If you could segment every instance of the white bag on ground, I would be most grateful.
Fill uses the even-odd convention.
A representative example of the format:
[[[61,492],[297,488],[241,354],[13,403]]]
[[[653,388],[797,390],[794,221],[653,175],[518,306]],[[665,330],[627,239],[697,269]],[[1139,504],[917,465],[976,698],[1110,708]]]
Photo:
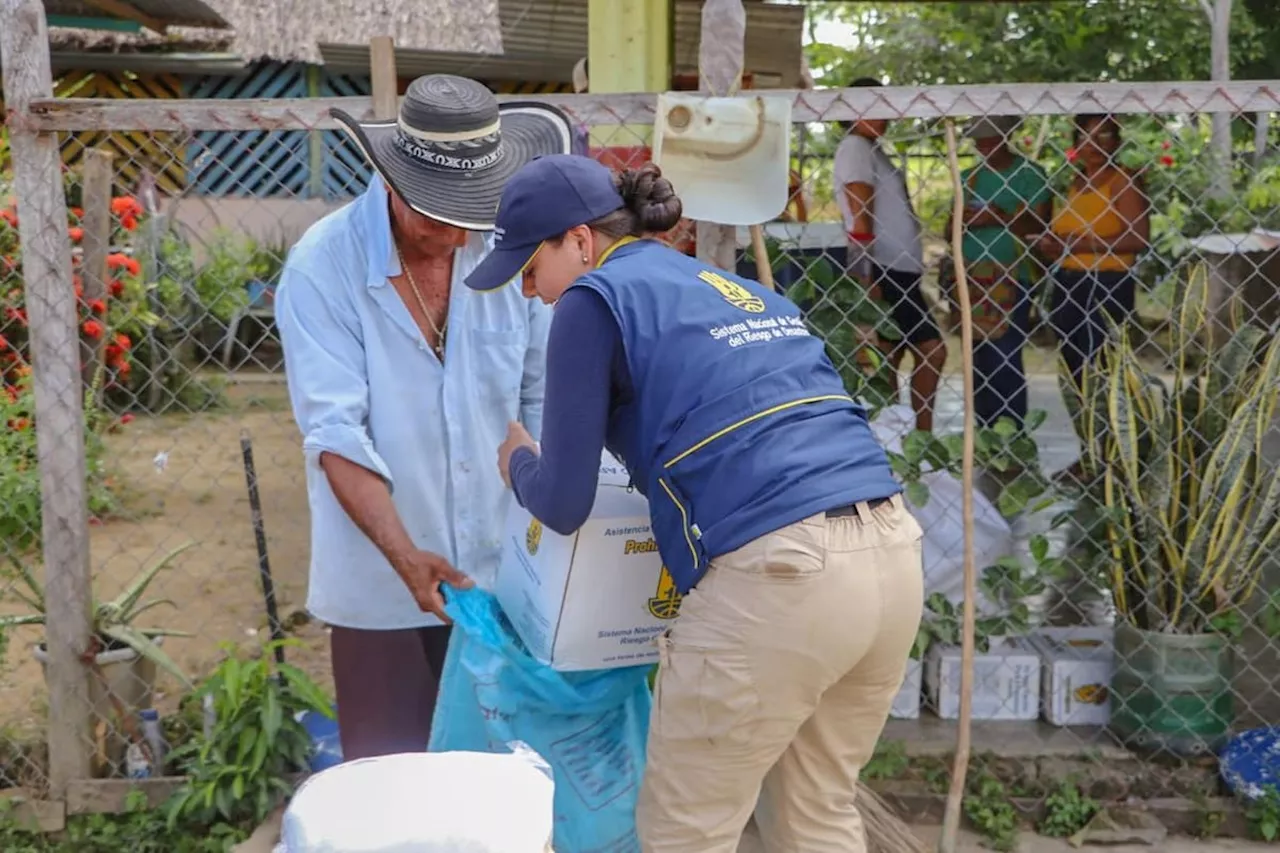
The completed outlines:
[[[553,784],[546,765],[531,751],[519,750],[513,754],[458,752],[402,754],[349,762],[321,772],[302,785],[284,815],[278,853],[546,853],[551,850],[553,822]]]
[[[922,506],[915,505],[904,495],[907,506],[923,530],[923,557],[926,597],[941,591],[954,605],[963,601],[963,560],[964,534],[962,510],[963,489],[961,481],[947,471],[930,471],[920,478],[929,491],[929,500]],[[1012,529],[994,504],[980,492],[974,490],[974,541],[975,565],[979,572],[1013,551]],[[915,415],[908,405],[896,405],[884,408],[870,425],[877,439],[889,452],[900,453],[902,438],[915,428]],[[990,610],[980,593],[977,605],[981,613]]]

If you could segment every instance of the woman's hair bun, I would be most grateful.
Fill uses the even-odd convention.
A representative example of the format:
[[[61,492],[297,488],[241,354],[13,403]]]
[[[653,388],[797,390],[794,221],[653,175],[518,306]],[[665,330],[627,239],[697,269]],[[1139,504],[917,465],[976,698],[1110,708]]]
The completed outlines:
[[[660,168],[650,161],[635,169],[628,169],[616,174],[617,188],[628,210],[635,215],[642,230],[649,233],[658,233],[668,231],[678,223],[682,216],[682,203],[669,180],[663,177]]]

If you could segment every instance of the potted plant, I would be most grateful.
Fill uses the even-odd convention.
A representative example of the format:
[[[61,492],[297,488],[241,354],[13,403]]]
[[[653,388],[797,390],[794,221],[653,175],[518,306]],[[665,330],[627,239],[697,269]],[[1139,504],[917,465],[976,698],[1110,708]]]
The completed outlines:
[[[1174,323],[1173,377],[1168,383],[1140,361],[1125,331],[1118,330],[1077,384],[1064,372],[1064,393],[1082,441],[1083,505],[1089,510],[1086,522],[1098,574],[1107,579],[1117,613],[1116,662],[1111,688],[1113,705],[1112,728],[1125,743],[1187,755],[1217,750],[1233,721],[1233,644],[1243,628],[1242,606],[1261,585],[1264,562],[1280,541],[1280,478],[1265,458],[1262,446],[1280,403],[1280,338],[1253,326],[1241,326],[1197,368],[1195,356],[1208,314],[1208,277],[1201,267],[1189,276],[1186,296]]]
[[[122,767],[130,729],[138,711],[151,707],[157,668],[167,671],[188,688],[192,685],[181,669],[161,648],[164,636],[192,636],[185,632],[162,628],[140,626],[137,622],[142,615],[162,605],[173,606],[173,602],[163,599],[142,601],[149,585],[176,557],[195,543],[187,543],[173,550],[135,577],[116,598],[108,601],[93,600],[91,646],[96,653],[92,660],[89,685],[93,727],[99,767],[108,770]],[[10,555],[21,583],[11,586],[12,593],[35,612],[29,614],[0,617],[0,633],[17,626],[46,624],[44,589],[30,568]],[[42,641],[32,651],[43,666],[47,664],[47,649]]]

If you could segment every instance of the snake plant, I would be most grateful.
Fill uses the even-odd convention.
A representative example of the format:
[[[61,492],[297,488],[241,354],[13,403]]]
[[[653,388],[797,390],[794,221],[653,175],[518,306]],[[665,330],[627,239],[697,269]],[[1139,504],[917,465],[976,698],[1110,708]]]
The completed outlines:
[[[106,601],[94,600],[92,608],[92,632],[104,650],[126,647],[178,678],[185,685],[190,686],[190,681],[180,668],[160,647],[155,639],[166,636],[189,637],[189,632],[135,625],[139,616],[162,605],[175,606],[172,601],[165,599],[143,601],[143,596],[151,583],[176,557],[194,544],[189,542],[170,551],[158,561],[140,572],[115,599]],[[43,588],[31,568],[10,555],[21,585],[12,585],[9,591],[35,612],[29,614],[0,617],[0,633],[22,625],[44,625],[46,621],[45,598]]]
[[[1081,440],[1087,494],[1096,512],[1099,567],[1112,591],[1119,616],[1138,629],[1168,633],[1235,632],[1241,625],[1240,606],[1259,589],[1265,561],[1280,542],[1280,477],[1263,455],[1263,439],[1271,429],[1280,397],[1280,337],[1252,325],[1240,326],[1197,367],[1195,355],[1209,319],[1208,274],[1199,266],[1189,276],[1186,296],[1174,321],[1173,377],[1162,377],[1140,361],[1126,331],[1117,328],[1093,365],[1084,370],[1078,383],[1063,369],[1063,391]]]

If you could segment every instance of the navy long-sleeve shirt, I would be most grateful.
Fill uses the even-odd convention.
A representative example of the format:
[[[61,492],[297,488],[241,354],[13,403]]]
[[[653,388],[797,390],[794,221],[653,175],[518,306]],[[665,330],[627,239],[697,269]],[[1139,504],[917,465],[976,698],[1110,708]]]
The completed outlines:
[[[599,293],[585,287],[571,287],[557,302],[549,334],[540,455],[527,448],[516,449],[509,462],[509,476],[518,502],[552,531],[567,535],[577,530],[587,519],[594,503],[602,453],[606,446],[618,446],[617,437],[609,436],[610,410],[631,401],[634,391],[617,321]]]

